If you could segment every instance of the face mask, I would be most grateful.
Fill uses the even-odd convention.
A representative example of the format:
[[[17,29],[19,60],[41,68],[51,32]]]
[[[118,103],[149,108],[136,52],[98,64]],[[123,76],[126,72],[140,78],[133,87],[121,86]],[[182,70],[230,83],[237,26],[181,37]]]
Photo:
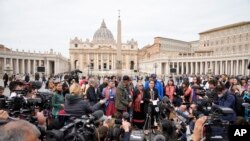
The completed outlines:
[[[220,99],[223,95],[224,94],[219,94],[218,96]]]

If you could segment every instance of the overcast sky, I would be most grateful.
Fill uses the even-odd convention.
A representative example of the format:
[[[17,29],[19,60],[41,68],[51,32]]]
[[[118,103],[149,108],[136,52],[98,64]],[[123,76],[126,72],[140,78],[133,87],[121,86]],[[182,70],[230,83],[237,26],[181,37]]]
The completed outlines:
[[[198,33],[216,27],[243,21],[250,21],[250,0],[0,0],[0,43],[14,50],[18,49],[28,51],[28,50],[47,51],[52,48],[57,52],[61,52],[64,56],[69,57],[69,44],[70,38],[79,37],[84,40],[88,37],[91,41],[95,32],[100,27],[102,19],[104,19],[108,29],[110,29],[116,40],[116,33],[118,13],[118,9],[121,9],[122,31],[122,41],[125,42],[132,38],[137,39],[140,48],[148,44],[152,44],[154,37],[158,36],[172,38],[187,41],[199,40]]]

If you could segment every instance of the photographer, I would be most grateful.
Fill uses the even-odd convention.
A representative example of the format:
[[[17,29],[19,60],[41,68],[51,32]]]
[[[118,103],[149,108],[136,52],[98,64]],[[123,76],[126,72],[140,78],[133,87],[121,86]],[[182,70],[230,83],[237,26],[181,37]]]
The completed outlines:
[[[235,106],[236,102],[235,103],[235,98],[231,92],[229,90],[225,89],[225,87],[223,83],[222,85],[221,81],[216,87],[215,89],[217,94],[218,94],[219,99],[218,101],[218,105],[223,107],[227,107],[232,109],[235,110]],[[235,113],[233,114],[229,114],[225,116],[222,117],[223,120],[234,121],[236,119],[236,115]]]
[[[9,98],[15,97],[18,96],[18,92],[22,92],[24,89],[24,83],[20,81],[13,81],[9,84],[10,92],[11,92]]]
[[[206,92],[206,96],[207,96],[210,103],[213,103],[218,104],[218,95],[216,94],[216,90],[215,89],[218,83],[215,79],[212,79],[208,81],[209,87],[209,88]]]

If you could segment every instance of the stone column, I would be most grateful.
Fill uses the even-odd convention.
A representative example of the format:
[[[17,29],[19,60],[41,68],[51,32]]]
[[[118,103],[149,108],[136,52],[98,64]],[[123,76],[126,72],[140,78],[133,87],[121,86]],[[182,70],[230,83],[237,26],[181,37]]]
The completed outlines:
[[[239,60],[237,58],[236,63],[236,75],[240,74],[239,73]]]
[[[13,74],[14,73],[13,60],[14,59],[10,58],[10,69],[12,69],[13,70]]]
[[[84,55],[80,54],[79,67],[80,70],[83,70],[83,56]]]
[[[181,63],[181,75],[185,74],[184,73],[184,66],[182,61]]]
[[[7,60],[4,56],[3,60],[4,58],[3,66],[3,70],[7,69],[6,68],[6,60]],[[5,71],[4,72],[5,74]]]
[[[170,75],[170,62],[168,62],[167,65],[168,66],[167,71],[167,75]]]
[[[109,63],[110,57],[108,53],[107,56],[107,68],[106,66],[107,70],[109,70],[109,66],[110,62]]]
[[[103,54],[101,52],[101,57],[100,61],[101,59],[101,65],[100,63],[101,67],[101,70],[103,70]]]
[[[222,61],[219,61],[220,65],[219,72],[219,74],[223,74]]]
[[[228,60],[225,60],[225,74],[228,74]]]
[[[22,59],[22,74],[25,74],[25,61],[26,60]]]
[[[19,60],[20,59],[16,58],[16,69],[15,67],[16,71],[16,74],[20,73],[19,70]]]
[[[204,74],[207,74],[208,70],[208,63],[209,62],[205,61],[205,70]]]
[[[115,69],[114,62],[115,61],[114,58],[114,54],[112,52],[111,57],[111,70]],[[138,70],[139,72],[139,67]]]
[[[231,68],[230,73],[231,71],[230,75],[233,75],[234,74],[233,67],[233,63],[234,65],[233,60],[231,60]]]
[[[200,74],[203,74],[203,62],[201,60],[200,65]]]
[[[190,75],[192,75],[193,71],[193,62],[190,62],[191,70]]]
[[[33,60],[33,74],[35,74],[37,70],[36,69],[36,60]]]
[[[215,60],[215,75],[219,74],[218,73],[218,67],[217,60]]]
[[[48,59],[46,62],[46,71],[48,77],[50,74],[50,61]]]
[[[212,73],[213,72],[214,73],[212,64],[212,60],[211,62],[210,60],[209,67]]]
[[[31,65],[30,61],[32,61],[28,59],[27,62],[27,73],[31,74]]]
[[[242,59],[242,63],[240,64],[242,65],[241,68],[242,66],[241,70],[242,68],[241,72],[242,70],[241,74],[244,75],[245,65],[245,61],[246,60]]]
[[[179,75],[179,62],[177,62],[177,75]]]
[[[195,62],[195,75],[197,75],[198,71],[198,62]]]

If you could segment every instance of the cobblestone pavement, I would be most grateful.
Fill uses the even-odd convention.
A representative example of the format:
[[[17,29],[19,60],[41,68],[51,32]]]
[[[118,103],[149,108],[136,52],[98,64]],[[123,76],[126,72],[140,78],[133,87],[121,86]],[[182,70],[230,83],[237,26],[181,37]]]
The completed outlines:
[[[10,95],[10,91],[8,87],[6,89],[5,87],[4,94],[4,95],[9,96]],[[0,79],[0,86],[4,86],[4,83],[2,79]]]

